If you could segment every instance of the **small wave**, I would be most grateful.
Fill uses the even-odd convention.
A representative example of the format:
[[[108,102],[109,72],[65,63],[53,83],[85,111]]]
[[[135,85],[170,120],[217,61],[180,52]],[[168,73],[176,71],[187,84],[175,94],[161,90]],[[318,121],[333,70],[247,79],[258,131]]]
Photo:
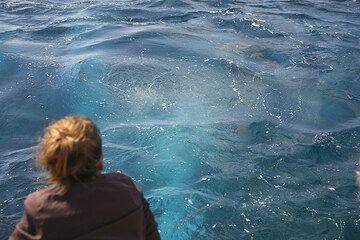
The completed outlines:
[[[13,150],[8,152],[5,152],[1,155],[4,157],[10,157],[14,155],[23,154],[29,155],[33,154],[36,148],[36,146],[31,146],[26,148]]]
[[[130,145],[126,146],[128,145],[123,145],[109,142],[105,142],[103,145],[104,148],[117,149],[124,151],[131,152],[143,151],[146,150],[146,147],[134,147]]]
[[[12,1],[4,3],[0,3],[0,9],[5,12],[9,14],[20,15],[31,15],[42,14],[46,14],[49,9],[47,6],[40,3],[32,2],[16,1]]]
[[[168,16],[161,18],[160,21],[165,22],[170,22],[174,23],[181,22],[186,22],[192,19],[194,19],[200,17],[200,14],[197,12],[191,12],[193,13],[188,13],[180,15],[176,15]]]
[[[34,34],[42,36],[46,36],[46,37],[50,36],[55,38],[61,36],[61,35],[65,35],[72,31],[76,30],[75,29],[74,27],[56,26],[48,26],[39,30],[33,31],[33,35]]]
[[[276,13],[276,15],[284,16],[286,18],[293,19],[304,20],[308,20],[319,21],[320,19],[316,17],[312,16],[308,14],[302,13]]]
[[[285,34],[272,31],[265,26],[261,24],[261,25],[256,23],[256,20],[252,20],[244,18],[242,19],[224,19],[220,18],[212,21],[220,28],[223,29],[235,30],[237,32],[248,34],[249,36],[265,38],[274,37],[283,37],[286,35]]]
[[[171,8],[191,8],[192,6],[192,4],[184,0],[159,0],[155,1],[152,1],[150,5],[148,5],[149,7],[156,8],[162,7]]]

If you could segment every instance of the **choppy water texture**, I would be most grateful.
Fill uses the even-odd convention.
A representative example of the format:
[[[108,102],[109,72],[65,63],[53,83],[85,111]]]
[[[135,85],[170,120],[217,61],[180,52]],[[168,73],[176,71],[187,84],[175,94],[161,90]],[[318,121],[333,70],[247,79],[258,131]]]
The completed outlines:
[[[140,0],[116,1],[0,1],[0,229],[0,239],[6,239],[21,216],[24,197],[41,186],[42,173],[33,165],[35,147],[44,127],[54,120],[69,114],[83,114],[95,119],[103,133],[106,171],[122,171],[127,173],[143,186],[157,219],[163,239],[358,239],[360,232],[360,210],[354,173],[360,153],[360,1],[287,0],[283,1]]]

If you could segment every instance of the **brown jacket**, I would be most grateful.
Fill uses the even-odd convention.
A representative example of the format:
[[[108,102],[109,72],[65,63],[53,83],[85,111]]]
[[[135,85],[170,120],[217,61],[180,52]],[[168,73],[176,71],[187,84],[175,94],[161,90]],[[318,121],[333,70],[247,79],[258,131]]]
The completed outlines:
[[[155,220],[147,202],[144,198],[142,193],[137,190],[134,184],[128,176],[118,173],[100,175],[94,180],[90,182],[73,184],[68,192],[64,195],[59,194],[58,192],[46,190],[38,191],[31,194],[26,198],[24,206],[24,215],[9,239],[10,240],[26,239],[29,240],[41,239],[52,240],[66,240],[70,239],[79,240],[121,239],[128,240],[160,239],[160,238]]]

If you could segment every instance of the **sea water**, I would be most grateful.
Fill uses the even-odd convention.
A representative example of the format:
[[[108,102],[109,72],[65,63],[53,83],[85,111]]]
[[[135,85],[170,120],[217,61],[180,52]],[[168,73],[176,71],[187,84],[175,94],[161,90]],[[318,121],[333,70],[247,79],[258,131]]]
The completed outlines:
[[[102,132],[106,172],[120,171],[129,174],[144,190],[156,218],[163,239],[358,239],[360,235],[360,202],[354,174],[360,155],[360,1],[308,0],[259,1],[201,0],[130,0],[124,1],[0,0],[0,239],[7,239],[22,214],[24,196],[43,186],[43,174],[34,164],[36,146],[45,126],[66,115],[85,115],[95,120]]]

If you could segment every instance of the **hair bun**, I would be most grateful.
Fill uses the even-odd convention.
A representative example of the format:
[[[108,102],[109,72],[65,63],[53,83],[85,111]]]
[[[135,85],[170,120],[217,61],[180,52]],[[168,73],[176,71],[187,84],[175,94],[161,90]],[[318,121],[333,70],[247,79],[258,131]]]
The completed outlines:
[[[102,150],[100,133],[95,123],[88,118],[84,117],[73,116],[71,117],[66,117],[50,125],[46,130],[44,136],[40,145],[38,157],[39,164],[49,171],[50,175],[47,182],[54,183],[58,183],[65,192],[73,181],[84,181],[96,174],[97,170],[97,165],[102,155]]]

